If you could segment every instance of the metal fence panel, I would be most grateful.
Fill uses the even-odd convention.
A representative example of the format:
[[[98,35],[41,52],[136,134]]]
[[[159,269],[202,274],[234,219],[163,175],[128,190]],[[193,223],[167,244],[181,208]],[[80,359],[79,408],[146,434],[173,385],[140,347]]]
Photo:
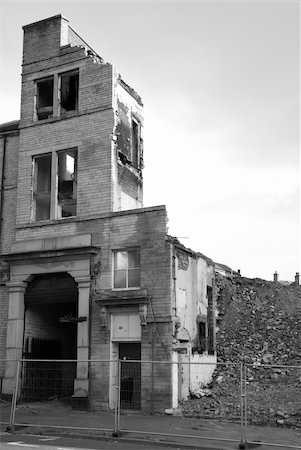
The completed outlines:
[[[35,428],[68,428],[84,430],[107,431],[113,432],[115,428],[115,396],[109,403],[110,391],[116,391],[116,384],[110,382],[112,374],[117,373],[117,362],[108,360],[104,361],[38,360],[20,360],[19,365],[19,376],[15,391],[16,408],[12,415],[13,419],[12,426],[24,425]],[[95,423],[95,411],[103,411]],[[84,395],[88,389],[89,396]],[[88,376],[83,378],[83,374]]]
[[[301,428],[301,411],[300,407],[301,389],[301,366],[276,366],[227,363],[213,363],[186,362],[184,356],[177,361],[101,360],[80,361],[60,360],[26,360],[16,361],[17,373],[15,380],[14,394],[11,400],[0,402],[2,423],[10,425],[13,430],[16,425],[50,430],[58,428],[86,431],[89,435],[106,432],[115,436],[126,433],[153,436],[157,439],[173,441],[180,444],[192,438],[196,441],[204,439],[213,441],[241,443],[241,448],[247,448],[247,444],[258,443],[285,448],[300,448],[298,437],[285,427]],[[275,426],[267,439],[263,425]],[[213,376],[208,384],[208,373]],[[89,397],[83,395],[89,390]]]
[[[280,446],[281,444],[284,448],[301,448],[301,444],[297,447],[296,444],[296,438],[281,437],[281,430],[289,428],[292,429],[301,429],[301,366],[279,365],[254,365],[248,364],[245,366],[246,400],[245,408],[246,420],[246,440],[251,443],[258,441],[264,443],[266,439],[264,428],[257,427],[256,436],[256,441],[254,441],[254,433],[251,439],[249,430],[255,425],[267,425],[275,428],[275,432],[269,440],[269,445]]]
[[[214,372],[215,363],[200,363],[157,361],[137,361],[121,360],[120,365],[120,433],[152,434],[176,438],[179,443],[189,436],[198,439],[208,439],[241,443],[243,438],[242,431],[242,395],[241,364],[218,364]],[[231,420],[235,423],[230,434],[226,437],[217,440],[216,436],[214,420],[224,420]],[[149,420],[149,416],[145,413],[169,415],[169,425],[173,430],[167,428],[165,434],[156,430],[156,419]],[[198,386],[195,380],[202,379],[202,373],[208,372],[210,364],[213,372],[213,381],[207,387],[200,382]],[[135,429],[131,428],[133,414],[136,414]],[[136,415],[141,409],[145,415]]]
[[[13,363],[17,368],[18,361],[5,359],[0,359],[0,391],[1,395],[0,402],[0,424],[2,429],[6,429],[12,421],[11,415],[13,412],[12,403],[14,399],[11,395],[6,395],[3,392],[3,383],[6,365]]]

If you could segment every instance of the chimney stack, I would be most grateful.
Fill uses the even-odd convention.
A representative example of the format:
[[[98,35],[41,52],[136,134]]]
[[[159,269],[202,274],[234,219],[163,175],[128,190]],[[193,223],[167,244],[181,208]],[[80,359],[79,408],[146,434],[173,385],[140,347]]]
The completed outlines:
[[[300,284],[300,279],[299,272],[296,272],[295,279],[295,284],[298,285]]]
[[[274,276],[274,280],[272,281],[277,282],[278,282],[278,275],[277,271],[275,271]]]

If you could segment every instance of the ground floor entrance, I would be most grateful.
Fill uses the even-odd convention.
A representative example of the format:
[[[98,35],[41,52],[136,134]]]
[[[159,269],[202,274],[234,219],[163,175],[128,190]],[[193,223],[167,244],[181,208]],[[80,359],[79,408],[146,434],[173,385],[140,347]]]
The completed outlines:
[[[74,381],[76,377],[76,363],[63,360],[77,360],[77,323],[73,321],[78,315],[78,295],[77,286],[73,278],[68,273],[54,273],[38,275],[28,284],[24,298],[25,303],[23,359],[21,377],[21,398],[25,401],[42,401],[56,398],[61,399],[71,399],[74,392]]]
[[[134,343],[124,342],[119,344],[119,349],[120,369],[121,370],[120,377],[120,394],[121,408],[124,409],[140,410],[141,406],[141,343]]]

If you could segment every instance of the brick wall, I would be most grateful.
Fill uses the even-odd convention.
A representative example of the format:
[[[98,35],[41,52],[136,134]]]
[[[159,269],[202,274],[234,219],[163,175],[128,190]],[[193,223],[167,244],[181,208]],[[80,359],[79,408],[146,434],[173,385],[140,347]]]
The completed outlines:
[[[24,33],[23,60],[23,64],[27,64],[33,62],[41,60],[45,60],[58,55],[61,43],[61,28],[67,25],[68,22],[59,15],[47,19],[27,25],[23,27]]]
[[[104,298],[112,292],[112,250],[134,247],[139,247],[141,252],[141,287],[146,288],[153,307],[148,309],[147,320],[147,325],[142,327],[141,350],[141,360],[149,360],[170,361],[173,329],[171,318],[170,287],[171,266],[169,245],[166,241],[166,211],[162,206],[155,208],[149,208],[128,212],[112,214],[110,217],[78,223],[77,232],[91,232],[93,245],[101,247],[101,274],[96,280],[95,288],[100,294],[105,293]],[[166,408],[171,406],[171,368],[169,364],[157,365],[152,373],[147,364],[142,364],[142,376],[141,380],[142,404],[143,409],[162,411]],[[91,308],[91,326],[90,355],[91,359],[110,359],[110,320],[107,328],[101,328],[99,316],[101,302],[94,302],[100,298],[98,293],[92,295]],[[93,407],[104,406],[107,400],[109,377],[109,364],[103,372],[97,371],[97,365],[92,365],[91,372],[91,386],[93,394]],[[156,384],[150,383],[153,375]],[[148,402],[152,398],[152,407]],[[114,312],[114,309],[109,310],[109,314]]]
[[[6,326],[8,314],[8,289],[4,286],[0,286],[0,306],[1,304],[0,313],[0,324],[1,324],[0,328],[0,377],[1,379],[4,375],[5,365],[3,361],[1,361],[5,359],[6,355],[6,337],[7,331]]]
[[[12,244],[15,238],[15,220],[17,185],[18,148],[19,140],[18,132],[16,131],[6,136],[6,148],[4,166],[4,176],[3,185],[4,189],[3,194],[3,205],[0,206],[2,222],[1,224],[0,247],[0,264],[1,262],[1,254],[9,252]],[[0,360],[6,358],[6,326],[8,314],[8,290],[6,286],[0,286]],[[3,168],[4,144],[4,135],[1,135],[0,142],[0,186],[2,183],[1,177]],[[0,362],[0,377],[4,377],[4,364]]]
[[[16,206],[17,184],[18,157],[19,141],[19,137],[17,133],[6,136],[6,147],[4,167],[4,184],[3,205],[1,205],[2,213],[2,221],[0,241],[1,242],[0,249],[0,253],[4,253],[8,251],[15,238],[15,220]],[[0,140],[0,179],[2,172],[3,155],[4,147],[4,136],[2,136]]]
[[[61,357],[68,359],[76,358],[76,324],[60,323],[58,319],[68,313],[75,311],[75,304],[63,303],[58,304],[54,303],[45,305],[41,304],[34,304],[27,307],[25,317],[24,342],[26,341],[26,338],[35,338],[56,340],[61,342]]]

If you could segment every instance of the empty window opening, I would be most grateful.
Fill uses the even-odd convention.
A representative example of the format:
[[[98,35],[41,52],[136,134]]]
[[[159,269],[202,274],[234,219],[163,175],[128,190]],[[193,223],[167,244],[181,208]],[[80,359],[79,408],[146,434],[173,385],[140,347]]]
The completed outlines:
[[[204,353],[207,349],[207,330],[206,323],[204,322],[200,322],[199,325],[199,353]]]
[[[43,220],[56,219],[75,216],[77,212],[77,149],[69,149],[49,154],[36,156],[33,160],[32,203],[32,220],[39,221]]]
[[[46,119],[53,115],[53,101],[54,83],[54,79],[55,78],[51,77],[37,82],[37,91],[36,102],[37,116],[38,120]]]
[[[139,167],[140,149],[140,124],[137,120],[133,119],[132,120],[132,165],[137,168]]]
[[[113,283],[115,289],[125,289],[139,287],[140,285],[140,251],[136,249],[137,250],[119,251],[114,252],[114,279]]]
[[[78,108],[78,82],[79,78],[78,71],[74,72],[69,72],[61,75],[60,80],[60,109],[62,113],[69,111],[76,111]]]
[[[76,183],[77,179],[77,150],[68,150],[66,151],[62,151],[58,153],[58,218],[65,217],[76,216],[77,194],[77,187]]]
[[[34,158],[33,175],[33,206],[35,219],[37,221],[50,219],[51,209],[51,162],[52,158],[51,154],[44,155]]]

